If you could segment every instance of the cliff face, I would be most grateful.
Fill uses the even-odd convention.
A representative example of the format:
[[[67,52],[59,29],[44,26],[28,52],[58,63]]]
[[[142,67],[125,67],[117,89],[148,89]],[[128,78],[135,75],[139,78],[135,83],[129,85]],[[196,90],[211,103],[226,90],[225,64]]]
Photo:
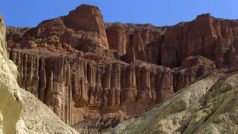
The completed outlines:
[[[28,53],[21,50],[13,50],[10,54],[11,59],[19,66],[18,70],[20,71],[18,83],[28,91],[32,93],[42,101],[52,108],[55,113],[65,121],[71,124],[75,124],[82,120],[84,116],[90,118],[96,117],[102,114],[121,112],[125,115],[135,115],[172,95],[173,95],[173,70],[164,67],[148,65],[143,65],[135,63],[130,65],[129,64],[117,62],[105,64],[97,64],[93,61],[82,59],[84,58],[76,57],[49,55],[40,56],[39,54]]]
[[[94,61],[78,57],[45,53],[43,54],[39,51],[33,53],[23,49],[21,50],[12,50],[10,53],[10,58],[18,65],[18,69],[20,72],[18,82],[21,87],[32,93],[51,108],[61,119],[70,124],[76,124],[84,118],[91,118],[100,117],[102,114],[115,113],[115,116],[120,116],[124,117],[136,115],[173,95],[175,91],[176,91],[193,81],[197,78],[207,73],[210,69],[214,68],[214,62],[211,67],[200,63],[185,62],[187,66],[183,68],[172,69],[160,66],[148,64],[140,61],[136,61],[130,64],[118,61],[113,63],[103,64],[96,64]],[[197,58],[191,57],[190,61]]]
[[[137,60],[138,59],[152,63],[166,66],[171,67],[176,67],[181,66],[182,61],[187,57],[191,56],[200,55],[214,61],[218,67],[229,66],[235,66],[236,61],[234,61],[236,51],[235,44],[237,44],[237,33],[238,21],[227,20],[221,19],[217,19],[213,17],[209,14],[205,14],[199,16],[194,20],[190,22],[180,23],[174,26],[164,27],[155,27],[148,25],[132,25],[134,26],[123,24],[109,24],[107,30],[109,43],[111,48],[115,49],[120,51],[123,56],[125,54],[130,57],[130,53],[129,48],[134,49]]]
[[[17,126],[21,124],[20,117],[22,105],[18,93],[14,88],[19,88],[17,84],[16,77],[16,66],[9,60],[7,56],[6,45],[6,29],[4,25],[3,24],[3,20],[4,19],[0,18],[0,76],[0,96],[1,100],[0,103],[0,134],[7,133],[16,133],[16,131],[23,131],[21,130],[17,130]]]
[[[124,55],[129,56],[131,51],[130,49],[134,49],[136,58],[145,61],[154,61],[155,64],[156,62],[150,54],[152,53],[148,52],[147,47],[148,47],[154,44],[158,44],[160,41],[162,36],[166,30],[166,28],[160,28],[152,27],[154,26],[148,24],[146,25],[142,25],[124,24],[116,23],[114,24],[107,24],[107,35],[109,44],[109,48],[114,49],[119,51],[120,55]],[[155,48],[153,49],[157,49],[159,48]]]
[[[234,43],[237,39],[237,35],[238,29],[237,31],[238,21],[233,21],[218,19],[213,18],[210,14],[204,14],[206,15],[201,15],[197,17],[194,21],[187,23],[183,23],[173,27],[168,28],[168,30],[164,36],[164,42],[162,45],[162,55],[161,60],[162,58],[161,64],[165,65],[174,66],[178,66],[185,57],[193,55],[201,55],[210,59],[214,60],[217,66],[220,67],[229,65],[234,66],[229,59],[229,52],[232,48]],[[174,56],[170,56],[170,59],[164,58],[170,50],[165,48],[165,46],[169,46],[175,50],[175,51],[171,53]]]
[[[34,28],[25,28],[23,29],[10,27],[7,31],[9,56],[18,67],[19,73],[18,81],[19,85],[29,91],[46,104],[63,120],[68,124],[102,130],[107,128],[100,122],[106,122],[105,120],[118,122],[129,117],[137,115],[149,109],[158,103],[162,102],[172,96],[178,91],[216,68],[237,66],[237,46],[238,22],[230,20],[217,19],[207,14],[199,16],[191,22],[181,23],[174,26],[164,27],[155,27],[151,25],[141,25],[114,23],[112,24],[105,24],[99,9],[93,6],[83,5],[70,12],[69,15],[50,20],[45,21]],[[98,123],[97,125],[90,125],[91,123],[86,121],[94,121]],[[79,122],[84,120],[84,123],[78,124]],[[108,125],[109,128],[116,125]]]
[[[9,47],[18,48],[37,48],[35,47],[49,49],[52,51],[62,52],[64,50],[75,52],[78,50],[89,51],[93,52],[97,50],[94,49],[107,49],[109,48],[105,30],[104,21],[99,9],[96,7],[83,5],[72,11],[66,16],[42,22],[38,27],[30,29],[25,29],[9,28],[12,29],[8,32],[12,34],[8,39]]]
[[[13,62],[8,59],[6,45],[6,29],[3,23],[2,17],[0,20],[0,134],[33,134],[31,133],[38,134],[51,134],[60,133],[77,134],[77,132],[64,123],[45,105],[32,95],[19,87],[16,80],[17,76],[17,67],[13,63]]]
[[[88,35],[93,36],[89,38],[91,39],[95,39],[96,42],[97,40],[96,44],[105,49],[108,49],[109,47],[106,35],[106,33],[103,18],[99,9],[96,7],[89,6],[85,5],[82,5],[75,10],[70,12],[69,15],[62,18],[66,26],[75,30],[84,31],[86,31],[85,35],[86,34],[90,34]]]
[[[165,102],[155,107],[150,111],[138,118],[133,118],[122,123],[117,126],[112,132],[114,134],[125,134],[144,133],[148,134],[159,133],[175,133],[192,134],[215,133],[237,133],[237,122],[235,121],[237,118],[237,78],[238,80],[237,70],[227,70],[225,71],[217,71],[196,82],[185,88],[179,92],[174,96]]]

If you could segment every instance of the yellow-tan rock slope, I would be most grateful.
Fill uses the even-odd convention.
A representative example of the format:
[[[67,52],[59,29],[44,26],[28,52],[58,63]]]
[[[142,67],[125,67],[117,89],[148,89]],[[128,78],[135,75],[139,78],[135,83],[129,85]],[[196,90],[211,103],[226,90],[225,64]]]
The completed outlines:
[[[117,126],[112,132],[114,134],[233,134],[238,133],[238,74],[236,70],[219,70],[203,78],[180,91],[173,97],[161,104],[153,108],[152,110],[137,118],[133,118],[122,123]]]

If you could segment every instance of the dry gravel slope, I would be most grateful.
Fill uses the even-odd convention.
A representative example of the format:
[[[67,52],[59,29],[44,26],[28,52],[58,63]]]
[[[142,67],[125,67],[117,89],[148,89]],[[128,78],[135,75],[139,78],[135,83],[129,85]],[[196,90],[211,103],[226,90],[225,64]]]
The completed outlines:
[[[161,134],[166,133],[173,134],[171,133],[180,134],[226,134],[231,133],[233,134],[238,133],[238,73],[234,71],[221,71],[215,72],[178,92],[176,95],[167,101],[155,107],[150,111],[138,118],[133,118],[122,123],[117,126],[112,132],[114,134],[155,134],[159,133]]]
[[[13,63],[13,62],[8,59],[6,48],[6,43],[5,39],[6,35],[6,29],[3,23],[2,17],[0,19],[0,134],[79,134],[76,131],[62,121],[44,104],[37,99],[32,95],[19,87],[16,80],[17,74],[17,67]]]

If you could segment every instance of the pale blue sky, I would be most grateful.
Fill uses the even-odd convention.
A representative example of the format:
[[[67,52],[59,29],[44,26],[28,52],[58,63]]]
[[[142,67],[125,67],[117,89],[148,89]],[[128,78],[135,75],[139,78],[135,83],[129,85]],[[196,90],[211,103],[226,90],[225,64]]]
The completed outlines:
[[[232,19],[238,19],[238,0],[0,0],[0,14],[4,16],[6,25],[10,26],[31,27],[35,26],[44,20],[61,16],[68,14],[69,11],[74,9],[81,4],[89,4],[98,6],[101,10],[103,14],[105,22],[115,22],[138,23],[150,23],[157,26],[173,25],[178,23],[182,21],[189,21],[195,18],[197,15],[210,12],[213,16],[221,18]]]

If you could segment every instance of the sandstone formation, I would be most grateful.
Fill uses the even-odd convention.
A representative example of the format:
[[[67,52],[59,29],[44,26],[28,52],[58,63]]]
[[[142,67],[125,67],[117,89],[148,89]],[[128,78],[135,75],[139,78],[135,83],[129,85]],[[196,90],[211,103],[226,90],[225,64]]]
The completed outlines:
[[[62,134],[79,134],[75,130],[71,128],[59,119],[50,109],[31,94],[22,89],[18,86],[16,78],[17,78],[17,67],[13,63],[13,62],[8,59],[6,45],[6,29],[3,23],[2,17],[0,20],[0,134],[57,134],[55,133]]]
[[[114,134],[127,134],[144,133],[148,134],[161,133],[174,133],[193,134],[216,133],[237,133],[238,124],[236,120],[237,118],[237,83],[238,77],[237,70],[229,70],[227,71],[217,71],[183,89],[174,96],[167,101],[155,107],[150,111],[144,114],[138,118],[133,118],[118,125],[112,132]]]
[[[73,48],[77,50],[92,51],[98,47],[104,49],[109,48],[103,18],[101,14],[99,9],[97,7],[82,5],[75,10],[70,12],[69,15],[54,19],[45,21],[40,24],[37,28],[30,29],[24,28],[26,29],[9,28],[12,29],[8,32],[12,34],[8,38],[9,47],[20,48],[33,48],[37,47],[42,48],[47,48],[51,50],[58,50],[65,49],[69,51],[73,51]]]
[[[87,34],[92,37],[88,38],[90,39],[95,39],[95,44],[100,46],[105,49],[107,49],[109,48],[107,40],[105,28],[104,24],[103,17],[101,14],[100,10],[96,7],[84,5],[80,5],[76,10],[70,12],[69,15],[62,18],[64,22],[66,27],[73,28],[71,29],[78,30],[84,32],[83,34]],[[82,39],[84,39],[84,36],[86,35],[82,35]],[[86,44],[81,44],[84,45]],[[77,36],[79,36],[78,34]]]
[[[199,15],[194,21],[182,23],[180,23],[174,26],[166,27],[155,27],[148,25],[140,25],[116,24],[109,24],[107,30],[109,43],[111,48],[118,50],[123,54],[129,53],[128,48],[133,47],[136,54],[136,58],[141,60],[150,62],[156,64],[172,67],[180,66],[184,58],[191,56],[200,55],[214,61],[218,67],[221,67],[229,65],[231,66],[235,66],[230,57],[236,53],[235,44],[237,44],[237,31],[238,21],[232,20],[217,19],[213,17],[209,14]]]
[[[122,120],[138,115],[169,98],[181,89],[217,68],[233,67],[237,67],[237,55],[238,21],[234,20],[227,20],[214,18],[209,14],[200,15],[195,20],[178,24],[173,26],[161,27],[156,27],[149,24],[144,25],[115,23],[108,24],[104,23],[102,15],[97,7],[86,5],[82,5],[72,11],[68,15],[45,21],[34,28],[19,28],[9,27],[7,30],[7,38],[9,54],[10,59],[17,65],[19,73],[18,82],[20,86],[33,94],[53,110],[62,120],[71,125],[79,126],[88,131],[88,128],[101,132],[105,129],[110,129]],[[104,122],[114,122],[113,125],[107,125],[103,126]]]
[[[23,50],[12,50],[10,54],[11,59],[19,66],[18,70],[20,71],[18,83],[28,91],[32,93],[51,108],[54,112],[66,122],[70,124],[75,124],[82,120],[83,117],[89,117],[98,116],[102,114],[118,112],[122,112],[128,115],[134,115],[170,96],[174,94],[173,87],[173,75],[171,69],[154,65],[145,65],[136,63],[129,65],[125,63],[116,62],[114,63],[101,65],[89,60],[78,57],[71,57],[64,55],[58,55],[44,54],[44,55],[28,53]]]
[[[107,24],[107,35],[109,44],[109,48],[113,49],[118,50],[121,55],[125,55],[129,54],[130,56],[130,48],[134,48],[134,50],[136,54],[136,58],[141,60],[148,61],[146,60],[151,61],[156,60],[152,58],[154,57],[149,57],[149,51],[147,56],[147,47],[152,46],[150,45],[156,44],[160,41],[160,37],[163,35],[166,30],[166,28],[158,28],[153,26],[149,24],[145,25],[122,24],[120,23],[113,23],[111,24]],[[153,49],[157,49],[159,48],[155,48]],[[151,58],[153,59],[148,59]]]

